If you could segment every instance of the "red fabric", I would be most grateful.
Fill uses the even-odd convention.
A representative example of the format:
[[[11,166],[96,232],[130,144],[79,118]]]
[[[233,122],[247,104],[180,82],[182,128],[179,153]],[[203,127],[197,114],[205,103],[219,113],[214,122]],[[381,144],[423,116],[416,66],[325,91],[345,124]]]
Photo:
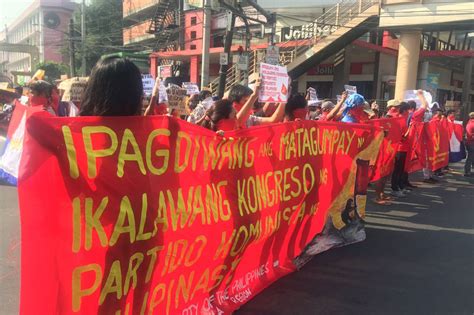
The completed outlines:
[[[251,112],[249,111],[246,116],[245,119],[242,120],[244,123],[237,127],[238,128],[233,128],[235,129],[239,128],[242,129],[247,128],[246,122],[250,116],[251,114]],[[244,105],[240,105],[239,103],[234,102],[233,105],[236,111],[236,113],[239,113],[241,109],[242,109]]]
[[[408,136],[404,136],[407,134],[408,130],[407,122],[408,118],[408,113],[406,112],[398,116],[404,118],[405,122],[402,126],[401,132],[402,136],[401,140],[399,142],[398,150],[396,151],[403,152],[408,152],[410,149],[410,142]]]
[[[466,127],[466,144],[474,144],[474,119],[470,119],[467,124]]]
[[[142,117],[94,117],[56,118],[32,116],[26,123],[25,143],[21,162],[18,188],[21,218],[21,314],[87,314],[140,314],[142,306],[145,314],[180,314],[192,312],[198,314],[229,314],[279,278],[295,270],[293,260],[324,227],[326,218],[342,221],[342,211],[349,200],[354,199],[356,165],[374,160],[379,148],[374,140],[374,126],[306,121],[257,127],[228,133],[229,138],[218,138],[212,131],[166,116]],[[357,191],[365,191],[364,182],[358,181]]]
[[[411,120],[411,122],[415,123],[419,123],[423,122],[424,118],[425,110],[424,108],[420,108],[416,110],[413,113]]]
[[[49,101],[48,100],[46,97],[41,96],[37,96],[32,95],[29,99],[29,106],[33,107],[40,106],[48,106]]]
[[[153,114],[156,115],[167,115],[168,113],[168,106],[164,103],[160,103],[156,105],[155,105],[153,110]]]
[[[397,118],[386,118],[370,120],[368,123],[369,124],[382,129],[385,135],[376,160],[375,167],[371,175],[371,181],[376,181],[390,175],[393,170],[395,157],[401,137],[401,131],[405,121],[403,117],[399,117]]]
[[[221,119],[217,124],[217,130],[228,131],[236,130],[238,128],[237,121],[235,118],[233,119]]]
[[[295,120],[297,119],[301,120],[305,120],[306,119],[308,114],[308,111],[309,110],[301,108],[303,109],[297,109],[293,111],[293,116]]]
[[[450,135],[447,120],[435,120],[425,124],[425,135],[427,158],[427,164],[429,168],[433,171],[443,167],[447,166],[449,162],[449,147]]]
[[[408,151],[407,158],[405,166],[405,170],[410,173],[423,169],[426,165],[426,140],[424,134],[425,123],[421,122],[415,122],[411,124],[409,136],[410,150]]]

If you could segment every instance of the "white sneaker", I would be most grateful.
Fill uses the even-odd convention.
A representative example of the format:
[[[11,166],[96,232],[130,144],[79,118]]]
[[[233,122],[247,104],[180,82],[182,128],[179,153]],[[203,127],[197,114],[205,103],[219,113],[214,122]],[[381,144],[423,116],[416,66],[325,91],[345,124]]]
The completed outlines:
[[[403,193],[407,195],[407,194],[411,193],[411,190],[405,189],[403,189],[402,192]]]
[[[405,195],[402,191],[392,191],[391,194],[396,197],[400,197],[401,198],[406,197],[406,193]]]

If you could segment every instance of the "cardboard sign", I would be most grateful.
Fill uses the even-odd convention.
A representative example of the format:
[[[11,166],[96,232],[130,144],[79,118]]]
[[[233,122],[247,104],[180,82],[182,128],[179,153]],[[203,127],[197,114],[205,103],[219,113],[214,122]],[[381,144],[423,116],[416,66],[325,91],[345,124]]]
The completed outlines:
[[[168,101],[168,97],[167,90],[163,82],[161,81],[160,80],[159,93],[159,103],[167,103]]]
[[[417,105],[417,107],[420,107],[421,105],[421,101],[418,96],[417,94],[417,90],[406,90],[404,94],[404,101],[415,101]],[[424,91],[423,92],[424,96],[428,104],[429,108],[432,108],[435,103],[433,102],[433,98],[430,92]]]
[[[266,63],[273,65],[279,65],[280,56],[279,47],[277,46],[268,46],[268,48],[266,50],[266,54],[265,59]]]
[[[248,66],[249,60],[248,55],[247,55],[244,54],[239,56],[237,66],[239,70],[246,71],[248,70]]]
[[[166,65],[168,66],[159,66],[159,77],[162,79],[164,79],[172,76],[171,65]]]
[[[145,95],[149,97],[152,93],[155,82],[155,81],[151,75],[147,74],[143,74],[142,77],[143,90]]]
[[[259,92],[259,102],[277,102],[286,103],[288,98],[289,82],[289,78],[286,67],[277,66],[264,63],[261,63],[260,66],[261,86]]]
[[[185,101],[187,94],[187,93],[186,89],[181,88],[178,86],[173,84],[169,84],[166,90],[167,91],[168,105],[170,109],[170,110],[175,109],[176,109],[183,113],[185,112]]]
[[[183,88],[187,90],[187,95],[193,95],[198,94],[200,93],[198,85],[194,83],[188,82],[183,82],[182,85]]]
[[[344,85],[345,91],[349,92],[348,93],[348,95],[354,94],[357,93],[357,87],[355,86],[348,85]]]

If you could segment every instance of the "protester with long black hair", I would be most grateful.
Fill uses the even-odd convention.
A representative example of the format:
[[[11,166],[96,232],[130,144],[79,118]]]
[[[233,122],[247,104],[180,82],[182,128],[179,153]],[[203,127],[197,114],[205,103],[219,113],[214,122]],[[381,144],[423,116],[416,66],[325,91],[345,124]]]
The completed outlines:
[[[82,99],[82,103],[80,112],[80,116],[132,116],[141,115],[143,92],[142,78],[139,70],[135,64],[126,58],[112,57],[108,57],[101,60],[94,66]]]

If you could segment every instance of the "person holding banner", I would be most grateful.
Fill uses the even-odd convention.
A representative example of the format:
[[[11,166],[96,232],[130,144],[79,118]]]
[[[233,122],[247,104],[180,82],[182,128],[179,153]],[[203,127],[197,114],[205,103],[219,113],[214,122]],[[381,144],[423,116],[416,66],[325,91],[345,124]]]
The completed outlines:
[[[56,101],[59,101],[59,97],[57,97],[53,92],[53,86],[49,82],[41,80],[35,80],[30,82],[28,86],[30,91],[29,90],[30,95],[29,96],[28,105],[32,107],[42,106],[44,110],[55,116],[57,112],[58,103],[55,104]]]
[[[464,177],[468,177],[472,176],[471,170],[472,166],[474,163],[474,112],[470,112],[469,115],[469,120],[466,126],[466,139],[465,141],[467,153],[467,157],[465,162],[464,171]]]
[[[112,57],[109,57],[99,60],[93,69],[83,96],[80,116],[132,116],[141,115],[143,92],[142,78],[139,70],[135,64],[126,58]]]
[[[300,94],[295,94],[290,96],[287,103],[285,107],[285,116],[284,121],[306,120],[309,118],[308,113],[308,102],[304,96]]]

